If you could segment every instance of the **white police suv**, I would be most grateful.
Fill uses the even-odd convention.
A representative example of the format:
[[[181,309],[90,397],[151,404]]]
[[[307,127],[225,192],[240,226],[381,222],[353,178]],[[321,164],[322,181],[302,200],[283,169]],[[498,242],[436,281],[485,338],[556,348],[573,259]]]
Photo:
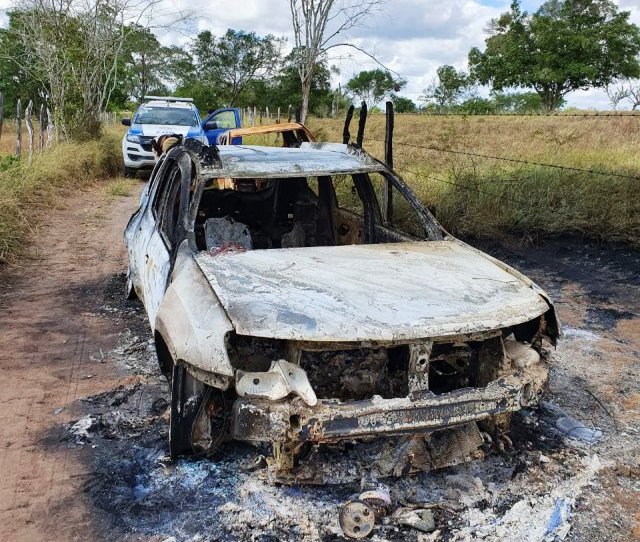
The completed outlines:
[[[131,119],[122,119],[122,124],[130,127],[122,141],[122,150],[124,161],[124,175],[133,176],[137,171],[153,168],[156,158],[153,152],[152,145],[153,139],[166,134],[179,134],[186,138],[194,138],[207,145],[207,140],[199,113],[191,98],[162,97],[158,96],[145,96],[145,102],[138,109]]]

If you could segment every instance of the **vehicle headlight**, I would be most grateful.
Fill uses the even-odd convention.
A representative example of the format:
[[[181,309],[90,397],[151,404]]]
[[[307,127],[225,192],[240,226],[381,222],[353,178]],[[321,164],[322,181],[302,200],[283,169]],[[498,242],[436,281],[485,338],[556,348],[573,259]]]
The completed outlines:
[[[126,139],[126,141],[134,143],[140,143],[140,139],[138,135],[127,134]]]

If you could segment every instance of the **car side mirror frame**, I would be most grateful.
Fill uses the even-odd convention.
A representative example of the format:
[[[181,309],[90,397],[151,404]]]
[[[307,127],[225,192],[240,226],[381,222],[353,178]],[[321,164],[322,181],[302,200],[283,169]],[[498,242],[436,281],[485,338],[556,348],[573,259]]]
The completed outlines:
[[[213,130],[218,128],[218,125],[216,121],[207,121],[204,125],[204,130]]]
[[[127,126],[131,126],[131,119],[129,118],[122,118],[121,121],[122,125]]]

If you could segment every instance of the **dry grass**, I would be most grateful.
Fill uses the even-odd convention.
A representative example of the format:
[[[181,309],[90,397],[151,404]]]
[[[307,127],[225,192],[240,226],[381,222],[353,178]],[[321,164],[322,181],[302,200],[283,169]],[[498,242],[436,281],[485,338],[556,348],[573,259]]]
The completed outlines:
[[[416,148],[408,144],[483,154],[636,176],[640,176],[640,117],[436,117],[397,114],[394,149],[396,169],[409,183],[447,229],[459,235],[482,237],[511,233],[534,239],[565,234],[576,234],[606,240],[618,240],[640,244],[640,181],[605,175],[598,175]],[[117,127],[102,141],[83,144],[60,144],[42,156],[36,156],[31,167],[21,164],[0,172],[0,261],[12,260],[22,249],[26,237],[39,212],[54,201],[60,190],[82,187],[119,170],[121,159],[117,143],[123,128]],[[375,114],[368,121],[364,147],[376,156],[382,158],[384,131],[384,116]],[[321,140],[342,141],[342,119],[310,119],[309,126]],[[15,151],[15,124],[5,123],[0,141],[0,158]],[[110,196],[123,196],[130,192],[129,181],[117,179],[104,188]],[[245,141],[251,144],[274,144],[263,138]],[[358,120],[354,119],[351,129],[354,139]]]
[[[136,180],[119,177],[109,181],[105,187],[105,191],[108,197],[128,197],[131,193],[132,189],[140,183]]]
[[[14,154],[16,149],[16,123],[14,119],[5,119],[2,128],[2,134],[0,138],[0,155],[10,154]],[[23,119],[22,126],[22,152],[25,156],[28,151],[28,147],[29,143],[27,130]],[[38,148],[39,124],[37,121],[33,121],[34,127],[34,148]],[[44,135],[44,140],[46,143],[46,132]]]
[[[460,235],[484,237],[505,233],[514,233],[535,239],[552,235],[577,234],[601,239],[620,240],[640,244],[640,199],[636,195],[640,187],[640,180],[557,169],[411,147],[402,143],[554,164],[640,177],[640,117],[444,117],[409,115],[397,115],[394,142],[395,166],[448,230]],[[384,116],[376,115],[369,118],[365,138],[365,149],[381,159],[383,155]],[[312,119],[308,126],[323,140],[341,141],[343,120]],[[357,119],[353,120],[351,130],[353,139],[357,130]]]
[[[115,134],[109,133],[98,140],[84,143],[59,143],[41,155],[36,155],[30,166],[24,158],[20,163],[10,165],[6,170],[0,172],[0,262],[12,261],[23,252],[29,233],[37,222],[41,213],[55,203],[56,199],[66,191],[81,189],[118,172],[121,166],[121,157],[118,138]]]

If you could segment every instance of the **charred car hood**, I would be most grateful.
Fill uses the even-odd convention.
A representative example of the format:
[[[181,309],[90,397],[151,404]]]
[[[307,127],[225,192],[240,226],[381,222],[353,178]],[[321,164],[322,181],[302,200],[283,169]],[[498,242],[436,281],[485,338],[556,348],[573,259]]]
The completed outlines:
[[[535,318],[549,309],[549,305],[531,282],[507,266],[456,240],[390,244],[259,250],[211,255],[205,252],[196,255],[196,260],[225,309],[237,333],[244,335],[310,341],[393,341],[464,334],[491,330],[516,324]]]

